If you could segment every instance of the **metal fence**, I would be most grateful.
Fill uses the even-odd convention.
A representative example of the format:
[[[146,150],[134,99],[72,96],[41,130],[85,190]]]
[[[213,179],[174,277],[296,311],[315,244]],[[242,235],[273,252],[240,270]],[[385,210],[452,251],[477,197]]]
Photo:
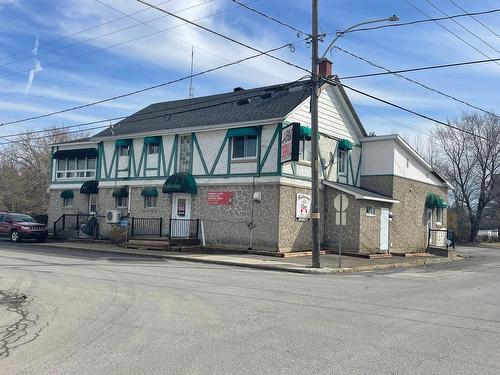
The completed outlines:
[[[99,217],[93,214],[83,213],[76,214],[63,214],[59,219],[54,222],[53,227],[53,233],[55,237],[64,230],[75,230],[77,239],[78,238],[86,237],[96,239],[98,236],[99,229],[98,220]]]
[[[163,218],[140,218],[132,217],[130,223],[130,238],[145,237],[161,237],[163,234]]]
[[[451,246],[455,250],[455,234],[452,230],[440,229],[433,229],[429,228],[428,233],[428,247],[442,247],[447,249]]]
[[[169,234],[170,238],[182,238],[197,239],[199,231],[199,219],[174,219],[170,218],[169,226],[170,230]]]

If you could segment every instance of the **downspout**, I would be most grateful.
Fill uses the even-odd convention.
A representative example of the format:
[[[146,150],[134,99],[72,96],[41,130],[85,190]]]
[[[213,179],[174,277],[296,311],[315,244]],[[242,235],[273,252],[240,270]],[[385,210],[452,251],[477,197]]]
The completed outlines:
[[[251,209],[251,220],[248,224],[250,231],[249,245],[248,250],[252,250],[253,242],[253,228],[255,227],[254,222],[254,209],[255,201],[254,197],[255,193],[255,176],[253,176],[252,179],[252,194],[251,198],[252,202]]]

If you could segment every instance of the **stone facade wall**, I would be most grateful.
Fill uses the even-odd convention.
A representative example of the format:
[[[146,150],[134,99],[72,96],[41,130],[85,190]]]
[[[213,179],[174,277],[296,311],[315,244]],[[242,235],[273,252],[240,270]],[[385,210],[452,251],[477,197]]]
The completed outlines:
[[[394,216],[390,228],[390,235],[391,249],[397,250],[414,251],[421,251],[427,248],[427,210],[425,206],[426,197],[429,192],[434,192],[447,200],[447,188],[428,184],[396,176],[394,176],[394,198],[399,200],[399,204],[394,204],[393,210]],[[443,226],[446,226],[446,210],[443,211]],[[434,208],[433,213],[433,223],[436,223],[436,211]]]
[[[281,185],[279,196],[279,243],[278,247],[280,252],[286,252],[308,250],[312,250],[311,225],[311,221],[300,221],[296,220],[296,207],[297,193],[302,193],[311,195],[311,188],[296,187]],[[319,197],[320,209],[323,207],[323,191],[320,191]],[[323,228],[321,228],[321,237],[322,239]],[[319,211],[322,218],[324,213]]]
[[[393,186],[394,180],[393,182],[394,175],[379,175],[377,176],[360,176],[360,184],[361,188],[375,192],[392,197],[393,195]]]
[[[249,223],[253,222],[252,248],[259,249],[277,251],[278,235],[279,185],[274,184],[260,185],[231,185],[209,186],[199,186],[197,195],[193,197],[192,206],[192,217],[203,220],[207,245],[219,246],[217,245],[231,246],[239,248],[248,248],[250,244],[250,230]],[[234,196],[230,205],[208,205],[208,191],[234,191]],[[253,199],[253,192],[261,192],[261,201],[256,203]]]
[[[392,209],[392,204],[374,201],[359,201],[359,226],[360,230],[359,245],[359,253],[375,253],[380,251],[380,240],[381,218],[381,208],[385,208]],[[373,216],[367,215],[366,210],[369,205],[373,206],[375,215]],[[389,221],[389,231],[391,224]],[[390,241],[390,234],[389,232],[389,243]]]
[[[67,214],[88,213],[89,196],[87,195],[80,194],[79,189],[66,189],[62,188],[55,190],[50,190],[49,198],[48,217],[48,224],[49,230],[51,232],[53,223],[60,218],[63,214]],[[74,194],[73,203],[71,207],[63,207],[63,198],[60,197],[62,190],[72,190]]]
[[[336,211],[334,207],[334,198],[341,192],[335,189],[328,187],[325,191],[324,210],[325,208],[324,221],[324,234],[323,238],[324,246],[338,249],[339,244],[340,232],[342,235],[342,249],[357,252],[359,251],[360,237],[360,206],[359,201],[355,199],[352,195],[345,194],[348,199],[348,207],[346,211],[346,225],[342,226],[342,228],[336,224],[335,215]]]

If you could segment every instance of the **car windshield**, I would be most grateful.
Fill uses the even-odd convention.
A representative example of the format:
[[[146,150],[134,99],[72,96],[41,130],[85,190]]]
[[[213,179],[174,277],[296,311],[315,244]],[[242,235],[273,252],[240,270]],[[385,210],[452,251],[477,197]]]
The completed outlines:
[[[13,221],[16,222],[35,222],[35,221],[32,217],[28,215],[16,214],[12,214],[11,216]]]

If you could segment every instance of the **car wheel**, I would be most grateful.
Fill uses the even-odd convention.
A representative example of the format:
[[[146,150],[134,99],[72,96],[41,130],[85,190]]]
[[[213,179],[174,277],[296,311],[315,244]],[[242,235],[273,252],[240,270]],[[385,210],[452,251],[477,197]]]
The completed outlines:
[[[17,231],[15,230],[11,232],[11,234],[10,238],[12,242],[18,242],[20,241],[20,237]]]

